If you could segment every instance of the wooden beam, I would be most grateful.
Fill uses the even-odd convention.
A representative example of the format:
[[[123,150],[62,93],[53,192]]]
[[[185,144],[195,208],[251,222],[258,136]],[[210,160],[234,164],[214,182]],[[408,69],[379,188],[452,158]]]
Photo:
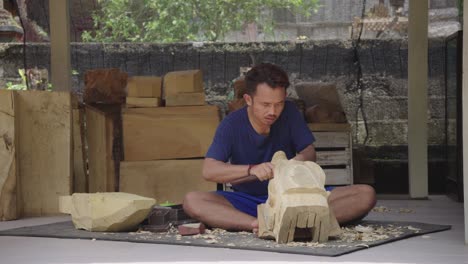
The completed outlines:
[[[70,42],[69,9],[69,0],[49,0],[50,27],[51,67],[51,79],[53,90],[58,91],[71,91],[71,63]]]
[[[409,186],[410,197],[419,199],[428,197],[428,151],[427,147],[428,129],[427,107],[428,105],[428,10],[428,1],[409,1],[409,22],[408,45],[408,138],[409,172]]]
[[[15,132],[18,173],[18,198],[21,217],[51,215],[59,213],[58,201],[59,196],[71,194],[73,180],[72,175],[72,131],[71,98],[69,92],[17,91],[15,98]]]
[[[464,30],[463,35],[464,42],[463,43],[463,77],[462,100],[463,109],[462,113],[463,135],[462,134],[463,144],[463,170],[464,200],[465,238],[465,244],[468,245],[468,77],[466,73],[468,73],[468,30]],[[464,7],[463,15],[464,13],[464,27],[462,28],[468,29],[468,3],[465,3],[463,9]]]
[[[15,92],[13,91],[0,89],[0,160],[0,221],[16,220],[19,217],[17,207],[17,165],[15,132]]]

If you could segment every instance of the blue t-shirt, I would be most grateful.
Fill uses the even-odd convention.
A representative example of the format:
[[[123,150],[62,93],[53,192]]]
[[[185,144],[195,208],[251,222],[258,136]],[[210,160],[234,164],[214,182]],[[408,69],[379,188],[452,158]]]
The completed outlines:
[[[264,136],[259,134],[255,131],[248,118],[247,107],[242,108],[229,114],[223,120],[218,127],[213,141],[205,157],[238,165],[258,164],[266,162],[270,162],[275,152],[281,150],[285,152],[288,159],[292,158],[299,152],[314,142],[315,139],[300,113],[297,109],[293,102],[286,101],[283,111],[279,117],[271,127],[269,135]],[[254,181],[233,185],[233,190],[244,192],[253,195],[268,195],[268,181],[261,182],[258,180]]]

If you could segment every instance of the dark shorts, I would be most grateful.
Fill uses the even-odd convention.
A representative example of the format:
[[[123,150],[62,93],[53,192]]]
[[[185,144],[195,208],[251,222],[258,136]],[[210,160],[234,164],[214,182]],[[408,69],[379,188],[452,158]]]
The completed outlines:
[[[223,196],[227,200],[238,210],[254,217],[257,217],[257,206],[260,204],[265,203],[268,197],[267,195],[259,196],[255,196],[251,195],[241,192],[216,191],[216,194]],[[324,188],[328,191],[330,191],[335,187],[331,186],[327,186]]]
[[[229,201],[236,209],[257,218],[257,205],[265,203],[268,197],[267,195],[261,196],[255,196],[240,192],[217,191],[216,194],[222,195],[225,199]]]

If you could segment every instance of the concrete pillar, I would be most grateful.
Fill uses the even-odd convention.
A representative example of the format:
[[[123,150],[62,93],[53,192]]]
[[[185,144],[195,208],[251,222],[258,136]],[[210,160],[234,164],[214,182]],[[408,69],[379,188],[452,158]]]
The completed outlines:
[[[71,91],[71,76],[72,72],[71,67],[70,37],[69,14],[69,0],[49,0],[50,30],[51,64],[51,80],[53,91]]]
[[[428,194],[428,150],[427,146],[428,130],[428,118],[427,114],[428,104],[428,0],[409,0],[409,21],[408,44],[408,134],[409,178],[410,197],[420,199],[427,198]]]
[[[463,47],[463,56],[462,95],[462,118],[463,130],[462,134],[463,142],[463,180],[464,200],[465,238],[465,244],[468,245],[468,2],[464,4],[463,16],[464,16]]]

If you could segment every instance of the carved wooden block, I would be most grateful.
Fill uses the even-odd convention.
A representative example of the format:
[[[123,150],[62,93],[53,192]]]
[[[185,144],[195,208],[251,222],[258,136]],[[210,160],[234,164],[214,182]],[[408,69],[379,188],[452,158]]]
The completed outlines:
[[[109,193],[76,193],[70,196],[62,196],[59,200],[59,208],[62,213],[71,214],[73,223],[77,229],[84,229],[90,231],[100,231],[117,232],[134,230],[147,216],[156,202],[155,199],[143,197],[137,195],[119,192]]]
[[[258,206],[259,237],[264,238],[273,238],[279,243],[287,243],[296,240],[306,240],[324,242],[328,240],[329,236],[333,236],[339,234],[340,228],[337,221],[328,205],[327,194],[324,188],[325,180],[325,174],[318,164],[310,161],[305,161],[287,160],[284,152],[280,151],[273,156],[272,163],[275,165],[274,172],[275,177],[270,181],[268,187],[269,197],[266,203]]]

